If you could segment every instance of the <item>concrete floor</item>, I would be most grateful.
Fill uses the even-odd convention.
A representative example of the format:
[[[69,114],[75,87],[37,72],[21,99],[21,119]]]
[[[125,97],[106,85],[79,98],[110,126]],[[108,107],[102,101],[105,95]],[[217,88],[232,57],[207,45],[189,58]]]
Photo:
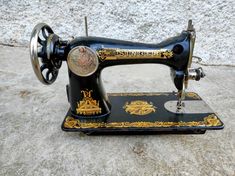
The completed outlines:
[[[0,46],[0,150],[0,175],[70,175],[186,175],[231,175],[235,176],[235,67],[202,66],[208,76],[199,82],[190,82],[189,89],[198,93],[211,107],[215,111],[225,124],[225,129],[218,131],[209,131],[203,135],[164,135],[142,136],[88,136],[78,133],[66,133],[61,130],[60,125],[69,107],[66,96],[65,86],[68,82],[66,64],[64,63],[56,82],[50,86],[43,86],[36,78],[32,70],[27,48],[17,48]],[[103,79],[107,92],[138,92],[171,91],[175,89],[170,79],[168,67],[160,65],[134,65],[130,66],[121,66],[109,68],[103,71]]]

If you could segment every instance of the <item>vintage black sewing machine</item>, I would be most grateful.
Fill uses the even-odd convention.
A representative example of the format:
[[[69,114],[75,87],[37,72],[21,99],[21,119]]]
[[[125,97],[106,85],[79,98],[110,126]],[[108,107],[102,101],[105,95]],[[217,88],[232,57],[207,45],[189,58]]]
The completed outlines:
[[[205,76],[202,68],[191,68],[194,45],[196,36],[191,20],[189,20],[188,28],[179,35],[168,39],[158,44],[153,44],[137,43],[106,38],[94,37],[79,37],[69,41],[65,41],[58,37],[47,24],[41,23],[36,26],[33,30],[30,43],[30,55],[34,71],[39,80],[44,84],[52,84],[56,79],[63,60],[66,61],[68,66],[69,83],[66,87],[70,108],[62,124],[63,131],[80,131],[89,134],[109,133],[116,134],[128,133],[132,134],[159,133],[194,133],[201,134],[208,130],[223,129],[223,124],[217,116],[199,96],[193,92],[185,92],[189,80],[199,80]],[[113,93],[107,94],[104,90],[100,75],[102,70],[106,67],[125,64],[140,64],[143,63],[152,63],[168,65],[171,69],[171,77],[178,92],[152,93]]]

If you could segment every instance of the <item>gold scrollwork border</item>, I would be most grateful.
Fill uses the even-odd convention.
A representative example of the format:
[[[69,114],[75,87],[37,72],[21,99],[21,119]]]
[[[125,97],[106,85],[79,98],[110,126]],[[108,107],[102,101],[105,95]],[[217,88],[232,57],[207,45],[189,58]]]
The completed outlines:
[[[126,93],[108,93],[108,96],[168,96],[172,94],[173,93],[154,93],[142,92],[138,93],[132,92],[134,93],[128,92]]]
[[[108,93],[109,96],[167,96],[172,95],[172,92],[169,93],[169,92],[156,93],[152,92],[143,92],[135,93],[137,92],[130,93],[132,92],[128,92],[126,93]],[[199,95],[197,93],[193,92],[186,92],[186,97],[192,98],[195,99],[201,99]],[[174,94],[177,95],[177,93]]]
[[[187,92],[186,95],[186,97],[189,97],[195,99],[201,99],[199,95],[194,92]]]
[[[221,126],[222,124],[221,122],[215,114],[211,114],[203,119],[203,121],[195,121],[185,122],[181,121],[177,122],[163,122],[159,121],[151,122],[145,122],[141,121],[137,122],[113,122],[109,123],[99,122],[90,122],[92,123],[85,122],[81,122],[77,119],[72,118],[74,117],[67,116],[64,123],[64,127],[67,128],[76,128],[74,129],[83,128],[81,129],[90,128],[131,128],[129,127],[138,128],[158,127],[166,127],[164,128],[171,127],[212,127]]]

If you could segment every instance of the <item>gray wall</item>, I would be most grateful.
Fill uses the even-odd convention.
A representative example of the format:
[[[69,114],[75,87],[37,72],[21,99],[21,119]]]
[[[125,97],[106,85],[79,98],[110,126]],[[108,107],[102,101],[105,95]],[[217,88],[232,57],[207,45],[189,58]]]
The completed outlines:
[[[23,0],[0,0],[0,44],[8,44],[16,46],[28,46],[30,35],[33,28],[38,22],[44,22],[50,25],[54,31],[62,38],[67,39],[71,36],[80,36],[85,34],[84,29],[84,16],[88,16],[89,31],[89,35],[98,36],[109,37],[118,39],[129,40],[140,42],[157,43],[180,32],[186,28],[188,19],[192,18],[197,32],[197,41],[195,50],[195,54],[203,58],[203,63],[210,64],[235,65],[235,54],[234,50],[235,44],[235,0],[199,0],[195,1],[179,0],[158,1],[152,0],[148,1],[144,0],[128,0],[130,1],[116,0],[107,1],[101,0],[82,0],[78,1],[66,0],[61,1],[51,0],[41,0],[37,1]]]

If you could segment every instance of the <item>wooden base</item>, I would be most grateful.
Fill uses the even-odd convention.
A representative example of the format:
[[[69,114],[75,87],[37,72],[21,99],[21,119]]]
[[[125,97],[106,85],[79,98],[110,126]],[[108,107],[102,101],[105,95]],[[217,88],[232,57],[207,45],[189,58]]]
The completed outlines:
[[[66,131],[81,132],[88,134],[163,134],[203,134],[207,130],[216,130],[223,129],[224,126],[222,121],[217,116],[196,93],[190,92],[186,94],[185,103],[185,112],[179,113],[174,112],[174,103],[177,99],[177,96],[175,92],[165,93],[112,93],[108,95],[112,106],[111,110],[111,114],[107,117],[105,121],[100,122],[89,120],[85,121],[81,121],[72,115],[71,111],[69,110],[62,124],[62,130]]]

